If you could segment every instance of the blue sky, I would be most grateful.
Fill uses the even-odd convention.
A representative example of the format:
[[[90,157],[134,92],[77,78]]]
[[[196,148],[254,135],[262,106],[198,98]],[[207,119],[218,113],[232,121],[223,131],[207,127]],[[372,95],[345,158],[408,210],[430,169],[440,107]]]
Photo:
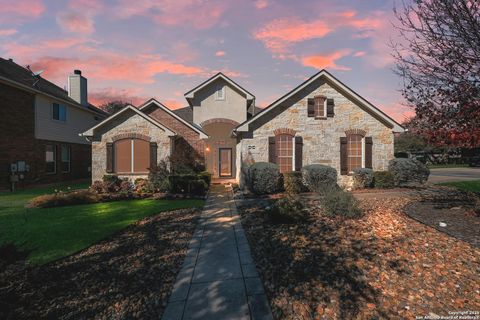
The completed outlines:
[[[114,99],[123,99],[137,104],[151,97],[155,97],[172,108],[185,107],[184,93],[217,72],[222,71],[255,95],[259,106],[267,105],[324,67],[353,89],[399,121],[412,114],[411,110],[402,105],[403,100],[399,92],[401,81],[392,71],[393,63],[388,44],[391,39],[395,41],[397,35],[392,25],[394,1],[367,0],[343,1],[207,0],[131,0],[12,1],[0,0],[0,51],[3,58],[12,58],[21,65],[31,65],[34,70],[44,69],[44,77],[64,87],[69,73],[78,67],[89,80],[89,96],[92,103],[100,103]]]

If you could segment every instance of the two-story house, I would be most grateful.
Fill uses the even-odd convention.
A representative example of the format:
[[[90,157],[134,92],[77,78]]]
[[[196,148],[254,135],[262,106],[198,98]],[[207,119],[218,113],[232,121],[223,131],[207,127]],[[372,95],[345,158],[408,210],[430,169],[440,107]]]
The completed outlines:
[[[90,177],[91,171],[91,142],[78,134],[98,123],[106,117],[106,113],[88,103],[87,98],[87,80],[78,69],[68,77],[68,92],[43,78],[39,74],[32,71],[27,67],[20,66],[11,60],[0,59],[0,132],[1,136],[0,145],[0,189],[8,189],[12,187],[12,183],[17,186],[81,179]]]

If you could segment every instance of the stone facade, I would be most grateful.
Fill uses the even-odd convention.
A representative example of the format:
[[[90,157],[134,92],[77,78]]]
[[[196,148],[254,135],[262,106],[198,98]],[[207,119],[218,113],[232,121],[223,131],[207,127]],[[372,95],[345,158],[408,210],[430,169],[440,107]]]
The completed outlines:
[[[288,130],[303,138],[303,153],[302,162],[303,166],[310,164],[322,164],[334,167],[339,175],[339,184],[348,185],[352,177],[345,175],[340,175],[340,137],[345,137],[347,130],[357,129],[366,131],[366,136],[371,136],[373,140],[372,162],[374,170],[386,170],[389,162],[394,156],[392,129],[363,109],[350,98],[321,79],[317,79],[280,106],[268,112],[250,125],[251,132],[242,134],[239,144],[237,160],[238,164],[264,161],[268,161],[268,138],[275,135],[275,129]],[[317,119],[307,116],[307,99],[317,95],[323,95],[334,100],[334,116],[323,119]]]
[[[120,136],[134,133],[151,142],[157,142],[157,162],[170,156],[171,152],[171,137],[168,136],[165,131],[133,111],[127,111],[108,122],[103,126],[95,130],[95,134],[92,138],[92,181],[102,180],[102,177],[107,173],[106,168],[107,156],[106,149],[106,144],[112,142]],[[122,178],[126,177],[133,181],[137,178],[146,178],[146,175],[128,174],[130,175],[118,175]]]
[[[2,137],[0,141],[0,190],[11,188],[10,179],[10,164],[19,161],[24,161],[29,167],[29,171],[24,173],[16,187],[21,188],[26,186],[81,179],[86,179],[90,176],[91,158],[91,146],[87,144],[82,144],[41,139],[37,139],[35,135],[35,94],[27,92],[6,84],[0,83],[0,109],[4,111],[0,120],[0,133]],[[60,149],[62,145],[70,146],[71,155],[70,172],[64,173],[59,170],[53,174],[46,173],[46,145],[54,145],[57,149],[56,160],[58,169],[60,167],[61,155]]]

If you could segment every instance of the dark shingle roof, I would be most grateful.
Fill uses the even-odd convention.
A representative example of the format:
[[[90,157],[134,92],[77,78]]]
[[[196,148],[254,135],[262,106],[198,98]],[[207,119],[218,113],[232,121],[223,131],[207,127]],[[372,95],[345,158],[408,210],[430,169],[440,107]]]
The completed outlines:
[[[76,101],[69,97],[67,91],[40,76],[33,76],[31,71],[24,67],[19,65],[12,61],[4,59],[0,57],[0,76],[42,92],[48,94],[57,98],[65,100],[72,103],[72,104],[79,105]],[[105,114],[105,112],[90,104],[87,107],[87,108],[98,113]]]
[[[193,111],[191,107],[183,107],[185,108],[176,109],[171,111],[173,112],[180,117],[186,121],[191,124],[193,124]]]

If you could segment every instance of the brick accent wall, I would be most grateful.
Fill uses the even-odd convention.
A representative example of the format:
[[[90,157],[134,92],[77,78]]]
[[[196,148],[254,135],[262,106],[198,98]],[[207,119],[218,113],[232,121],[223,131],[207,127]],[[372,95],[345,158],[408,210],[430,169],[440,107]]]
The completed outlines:
[[[191,148],[191,150],[194,154],[194,158],[201,163],[205,163],[205,142],[200,138],[199,133],[194,130],[190,128],[182,122],[177,119],[158,107],[152,105],[142,110],[144,112],[153,118],[157,120],[162,124],[179,135],[184,141],[179,141],[178,146],[181,147],[185,147],[185,145],[189,145]]]
[[[0,109],[2,113],[0,120],[0,190],[10,189],[10,164],[19,161],[25,161],[30,168],[30,170],[24,174],[24,178],[16,185],[20,188],[24,186],[85,178],[89,177],[88,169],[91,165],[90,155],[91,151],[90,145],[75,144],[35,139],[35,113],[34,109],[35,95],[5,84],[0,83]],[[57,146],[57,161],[61,160],[60,147],[62,144],[71,146],[71,169],[70,173],[64,173],[58,172],[51,175],[46,174],[45,147],[49,143]]]

